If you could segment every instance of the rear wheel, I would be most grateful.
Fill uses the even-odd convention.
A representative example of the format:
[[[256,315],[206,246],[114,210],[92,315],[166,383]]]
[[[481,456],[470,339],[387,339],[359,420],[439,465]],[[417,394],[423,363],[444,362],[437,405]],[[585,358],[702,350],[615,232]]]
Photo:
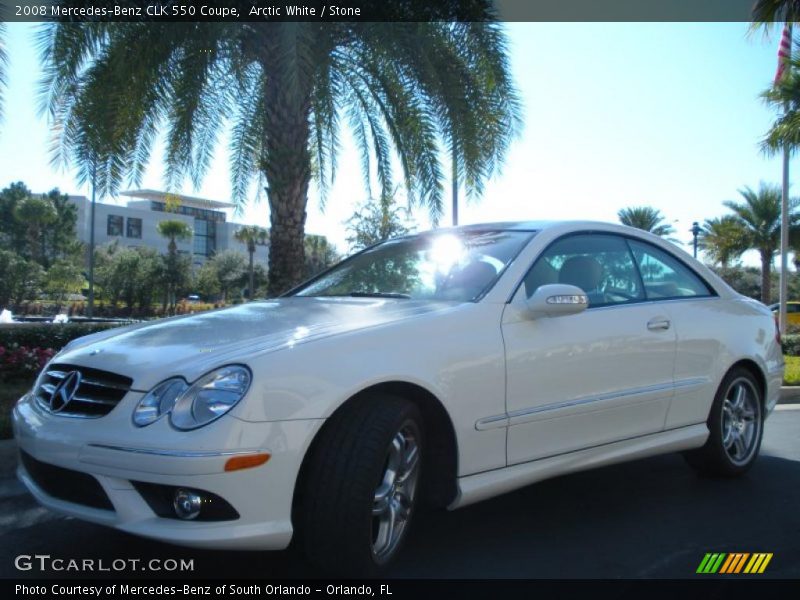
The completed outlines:
[[[684,453],[688,463],[702,472],[715,475],[734,476],[743,473],[750,468],[757,457],[760,448],[763,432],[763,396],[758,383],[750,371],[742,368],[737,368],[728,373],[722,382],[713,402],[708,421],[709,438],[702,448]]]
[[[395,396],[376,394],[353,401],[331,417],[314,445],[302,486],[302,498],[296,512],[299,542],[310,561],[324,570],[338,574],[374,574],[397,555],[406,537],[418,500],[423,447],[422,419],[416,405]]]

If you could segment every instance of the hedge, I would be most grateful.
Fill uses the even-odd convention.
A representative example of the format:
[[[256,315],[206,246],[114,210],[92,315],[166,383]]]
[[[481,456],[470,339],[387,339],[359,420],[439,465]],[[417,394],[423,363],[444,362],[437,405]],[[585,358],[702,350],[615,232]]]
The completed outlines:
[[[787,334],[782,337],[783,355],[794,356],[800,356],[800,334]]]
[[[31,348],[50,348],[57,351],[74,339],[97,332],[104,331],[112,327],[118,327],[126,323],[65,323],[61,324],[41,323],[0,324],[0,347],[10,347],[15,346]]]

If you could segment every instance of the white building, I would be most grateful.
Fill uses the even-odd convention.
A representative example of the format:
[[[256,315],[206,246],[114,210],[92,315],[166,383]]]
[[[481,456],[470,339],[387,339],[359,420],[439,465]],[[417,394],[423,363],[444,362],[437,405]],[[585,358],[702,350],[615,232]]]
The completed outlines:
[[[179,220],[185,222],[193,232],[191,239],[177,242],[179,252],[191,254],[194,266],[200,265],[216,252],[232,248],[247,255],[246,245],[235,240],[234,233],[243,225],[227,221],[226,209],[234,208],[232,204],[225,202],[145,189],[125,192],[120,195],[130,198],[125,206],[95,202],[95,245],[99,246],[116,241],[121,245],[131,247],[152,247],[163,253],[167,253],[168,241],[158,233],[157,224],[164,220]],[[91,201],[84,196],[70,196],[78,211],[77,234],[79,239],[88,244],[90,240],[91,220]],[[268,246],[256,246],[255,263],[266,266],[268,257]]]

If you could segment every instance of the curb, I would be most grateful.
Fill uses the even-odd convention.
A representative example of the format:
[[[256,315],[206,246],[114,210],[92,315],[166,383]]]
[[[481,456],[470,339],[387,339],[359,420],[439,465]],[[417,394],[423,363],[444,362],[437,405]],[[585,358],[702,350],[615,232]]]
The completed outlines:
[[[800,386],[782,386],[780,392],[780,396],[777,404],[789,404],[800,403]]]

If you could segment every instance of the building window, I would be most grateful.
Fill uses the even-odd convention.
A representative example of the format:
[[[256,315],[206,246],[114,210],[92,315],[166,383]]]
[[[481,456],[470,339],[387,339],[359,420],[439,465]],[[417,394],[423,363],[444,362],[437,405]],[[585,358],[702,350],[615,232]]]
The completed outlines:
[[[207,251],[206,245],[206,237],[202,236],[195,235],[193,239],[194,253],[205,256]]]
[[[195,219],[193,233],[193,250],[195,255],[200,255],[208,257],[214,254],[216,247],[215,241],[216,235],[216,223],[213,221],[208,221],[200,219]]]
[[[107,236],[123,236],[123,222],[124,220],[122,216],[112,215],[108,215],[107,226]]]
[[[132,238],[141,239],[142,235],[142,218],[130,218],[130,216],[127,220],[127,230],[126,235],[128,238]]]
[[[224,212],[181,205],[172,207],[168,211],[165,203],[156,201],[151,201],[151,210],[159,212],[171,212],[188,216],[207,221],[222,222],[226,221],[226,215]]]

